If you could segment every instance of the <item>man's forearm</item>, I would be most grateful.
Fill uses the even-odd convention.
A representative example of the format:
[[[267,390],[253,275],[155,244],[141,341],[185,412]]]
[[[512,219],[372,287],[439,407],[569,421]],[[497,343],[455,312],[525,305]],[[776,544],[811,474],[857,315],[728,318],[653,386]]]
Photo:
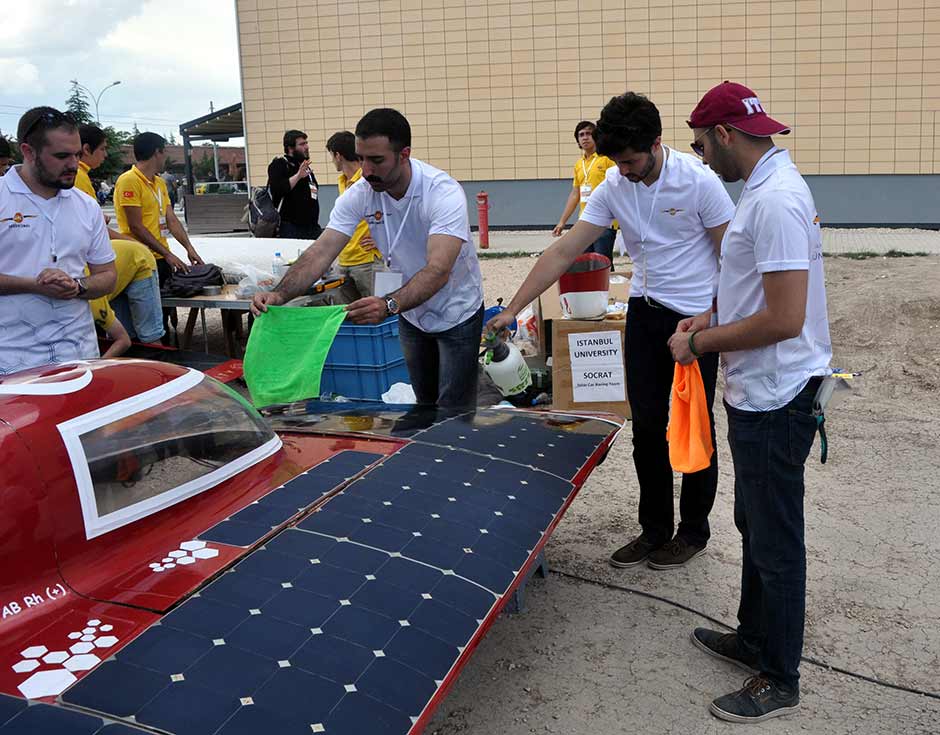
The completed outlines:
[[[700,354],[708,352],[727,352],[756,349],[775,344],[795,336],[782,327],[779,319],[775,319],[767,309],[762,310],[746,318],[724,325],[708,328],[697,332],[694,338],[695,351]]]
[[[178,219],[174,217],[168,220],[168,228],[173,236],[188,252],[194,249],[186,231]]]
[[[166,259],[167,255],[171,254],[168,248],[161,243],[147,228],[142,225],[137,226],[131,225],[130,227],[132,235],[140,242]]]
[[[562,216],[558,223],[559,225],[564,226],[577,207],[579,200],[579,193],[573,191],[569,196]]]
[[[274,290],[282,295],[285,301],[292,299],[304,294],[307,290],[331,265],[333,257],[325,248],[314,245],[308,248],[291,267]]]
[[[36,293],[36,280],[27,278],[0,274],[0,296],[17,294]]]
[[[83,278],[86,289],[85,293],[80,297],[85,300],[91,300],[111,293],[116,284],[117,274],[115,269],[111,269],[102,272],[94,273]]]
[[[406,283],[398,290],[388,295],[397,301],[402,312],[412,309],[422,304],[435,295],[448,281],[450,272],[442,270],[429,264],[419,271]]]

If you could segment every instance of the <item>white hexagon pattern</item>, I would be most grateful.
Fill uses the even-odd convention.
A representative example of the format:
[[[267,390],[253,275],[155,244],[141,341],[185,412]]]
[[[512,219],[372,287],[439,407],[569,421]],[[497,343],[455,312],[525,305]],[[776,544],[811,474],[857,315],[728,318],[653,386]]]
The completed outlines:
[[[73,672],[89,671],[103,660],[93,652],[96,648],[100,651],[113,647],[119,640],[114,634],[102,635],[113,631],[113,624],[102,625],[102,620],[94,619],[86,621],[86,626],[81,632],[73,631],[66,636],[67,641],[82,640],[71,645],[68,651],[60,650],[51,651],[44,645],[33,645],[20,652],[22,659],[10,667],[15,672],[21,674],[32,674],[17,686],[23,696],[30,699],[55,696],[61,693],[78,679]],[[37,671],[43,665],[47,667]]]
[[[160,573],[181,566],[189,566],[200,560],[214,558],[219,555],[219,550],[208,546],[206,542],[197,540],[189,540],[181,543],[178,548],[170,551],[158,562],[149,563],[149,567],[152,573]]]

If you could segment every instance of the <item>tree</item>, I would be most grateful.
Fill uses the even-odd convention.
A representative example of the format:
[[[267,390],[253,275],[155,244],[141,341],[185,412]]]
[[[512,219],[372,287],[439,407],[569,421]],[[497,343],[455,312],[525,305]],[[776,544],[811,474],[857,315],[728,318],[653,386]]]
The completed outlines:
[[[69,95],[66,101],[66,107],[79,124],[91,124],[96,122],[93,118],[90,109],[90,103],[86,97],[84,91],[78,86],[76,82],[72,82]]]
[[[169,145],[173,145],[173,146],[177,145],[177,140],[174,133],[171,131],[169,135],[168,142]]]
[[[132,135],[125,131],[119,131],[110,126],[103,129],[107,137],[108,154],[102,165],[93,172],[94,179],[114,179],[125,171],[127,167],[123,159],[122,147],[132,142]]]
[[[136,136],[140,134],[140,131],[137,125],[136,120],[133,124],[132,129],[132,135],[136,137]]]
[[[210,151],[203,150],[202,158],[198,161],[193,161],[193,174],[195,179],[207,179],[210,174],[214,175],[214,160]]]

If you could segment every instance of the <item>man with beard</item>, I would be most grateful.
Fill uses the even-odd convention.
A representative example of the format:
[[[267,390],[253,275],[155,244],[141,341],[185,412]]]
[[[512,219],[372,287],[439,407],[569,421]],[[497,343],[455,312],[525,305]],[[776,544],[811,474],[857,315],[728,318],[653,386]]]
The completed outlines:
[[[682,476],[680,502],[680,523],[675,527],[673,477],[666,437],[674,364],[667,341],[683,318],[710,310],[713,300],[722,237],[735,208],[719,179],[694,157],[663,146],[660,114],[654,104],[644,96],[628,92],[607,102],[596,125],[597,150],[616,164],[590,196],[578,224],[543,254],[504,312],[488,322],[491,330],[507,327],[521,310],[560,277],[580,254],[617,218],[634,267],[626,323],[626,382],[632,417],[634,463],[640,488],[639,523],[643,532],[611,555],[610,564],[621,569],[645,563],[656,571],[678,568],[704,552],[710,536],[708,517],[717,492],[717,454],[712,455],[709,468]],[[717,355],[709,355],[699,360],[711,420],[717,372]]]
[[[98,346],[88,301],[111,292],[116,280],[115,258],[99,206],[91,199],[73,190],[82,145],[74,118],[48,106],[27,110],[18,123],[18,138],[24,164],[12,168],[0,180],[0,358],[0,375],[50,363],[99,357]]]
[[[481,275],[469,227],[466,196],[461,186],[447,174],[411,156],[411,128],[406,118],[394,109],[382,108],[369,111],[355,127],[355,150],[362,163],[362,178],[351,186],[337,199],[323,235],[297,260],[273,292],[256,293],[252,306],[253,315],[300,295],[328,268],[365,219],[389,271],[382,274],[384,296],[366,296],[346,306],[349,318],[356,324],[374,324],[400,312],[399,327],[400,341],[418,404],[457,408],[476,406],[478,355],[483,318],[483,296]]]
[[[691,633],[694,644],[708,654],[756,673],[740,690],[713,700],[710,710],[717,718],[734,722],[756,722],[795,712],[799,706],[799,668],[803,643],[806,594],[806,559],[804,535],[804,467],[818,427],[813,411],[817,389],[829,371],[832,349],[828,323],[820,222],[812,194],[786,150],[777,147],[770,136],[789,133],[788,127],[768,117],[755,93],[743,85],[726,81],[707,92],[692,112],[693,150],[727,182],[746,181],[732,221],[726,232],[718,292],[717,324],[708,313],[681,321],[669,344],[676,361],[682,364],[721,352],[725,380],[724,401],[728,419],[728,438],[734,465],[734,516],[743,547],[738,629],[734,633],[698,628]]]
[[[278,208],[280,215],[279,238],[316,240],[322,232],[319,222],[318,183],[310,167],[308,139],[305,133],[298,130],[288,130],[283,137],[284,155],[273,158],[268,168],[268,186],[274,206]]]

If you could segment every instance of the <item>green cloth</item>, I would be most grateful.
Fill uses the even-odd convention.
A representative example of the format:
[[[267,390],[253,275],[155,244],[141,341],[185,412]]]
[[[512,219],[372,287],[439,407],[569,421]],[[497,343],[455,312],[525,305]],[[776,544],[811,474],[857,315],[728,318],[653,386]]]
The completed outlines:
[[[271,306],[255,320],[251,330],[243,363],[245,379],[255,406],[260,407],[278,403],[285,403],[319,397],[322,370],[333,341],[345,316],[345,307],[341,306],[293,307]]]

